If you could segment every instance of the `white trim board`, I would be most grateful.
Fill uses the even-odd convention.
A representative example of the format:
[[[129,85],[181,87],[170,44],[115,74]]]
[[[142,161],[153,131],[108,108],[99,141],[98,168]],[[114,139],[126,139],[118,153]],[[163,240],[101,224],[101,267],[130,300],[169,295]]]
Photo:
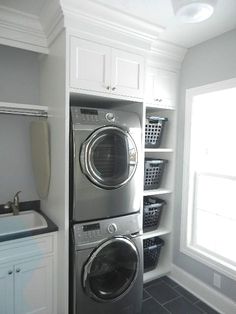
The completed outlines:
[[[169,277],[188,290],[197,297],[214,309],[219,312],[223,314],[236,314],[236,302],[235,302],[224,295],[220,293],[211,287],[182,269],[175,265],[172,265],[172,270]]]
[[[34,15],[29,14],[0,5],[0,44],[11,46],[19,48],[47,54],[48,53],[47,40],[45,35],[43,31],[38,17]]]

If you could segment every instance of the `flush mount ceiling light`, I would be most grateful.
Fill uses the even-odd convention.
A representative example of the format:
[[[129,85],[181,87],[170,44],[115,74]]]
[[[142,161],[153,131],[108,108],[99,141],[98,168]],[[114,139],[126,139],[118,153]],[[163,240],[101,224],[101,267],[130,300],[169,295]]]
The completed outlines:
[[[187,23],[197,23],[203,21],[207,19],[213,14],[217,1],[218,0],[172,0],[174,11],[176,15],[182,22]]]

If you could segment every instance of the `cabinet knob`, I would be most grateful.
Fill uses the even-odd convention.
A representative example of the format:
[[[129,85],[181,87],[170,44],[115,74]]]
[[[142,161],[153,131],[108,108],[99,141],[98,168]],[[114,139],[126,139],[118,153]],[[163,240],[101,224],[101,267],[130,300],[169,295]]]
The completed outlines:
[[[116,90],[116,87],[112,87],[112,91]]]
[[[18,273],[22,270],[19,268],[17,268],[16,271]]]
[[[13,271],[11,270],[9,270],[8,273],[10,275],[12,275]]]
[[[109,90],[110,90],[110,86],[106,86],[106,89]]]

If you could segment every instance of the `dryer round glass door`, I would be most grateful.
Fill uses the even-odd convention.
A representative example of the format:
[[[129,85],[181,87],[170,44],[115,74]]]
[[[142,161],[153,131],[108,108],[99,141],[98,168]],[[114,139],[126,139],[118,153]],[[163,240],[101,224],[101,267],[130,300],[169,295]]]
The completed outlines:
[[[139,265],[139,254],[134,244],[128,239],[121,237],[109,239],[95,250],[90,257],[84,267],[83,274],[83,286],[87,294],[94,299],[101,302],[107,302],[112,301],[124,295],[128,292],[136,278],[137,272]]]
[[[127,183],[133,175],[137,166],[137,151],[135,143],[129,133],[117,127],[108,126],[98,129],[83,143],[80,158],[81,165],[83,173],[88,177],[88,179],[100,187],[107,189],[115,189]]]

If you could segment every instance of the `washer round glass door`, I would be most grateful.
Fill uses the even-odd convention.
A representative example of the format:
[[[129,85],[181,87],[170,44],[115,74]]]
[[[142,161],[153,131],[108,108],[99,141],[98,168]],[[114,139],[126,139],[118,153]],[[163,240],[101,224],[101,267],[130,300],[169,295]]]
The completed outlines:
[[[83,143],[80,158],[82,169],[85,175],[94,183],[100,187],[107,189],[114,189],[123,185],[129,181],[135,172],[137,165],[137,151],[135,143],[129,133],[117,127],[111,126],[108,126],[98,129]]]
[[[94,251],[88,260],[84,267],[83,274],[83,285],[87,294],[94,299],[101,302],[107,302],[112,301],[122,296],[128,292],[136,278],[137,272],[139,265],[139,257],[138,252],[134,244],[130,240],[123,237],[116,237],[118,238],[113,238],[105,242]]]

